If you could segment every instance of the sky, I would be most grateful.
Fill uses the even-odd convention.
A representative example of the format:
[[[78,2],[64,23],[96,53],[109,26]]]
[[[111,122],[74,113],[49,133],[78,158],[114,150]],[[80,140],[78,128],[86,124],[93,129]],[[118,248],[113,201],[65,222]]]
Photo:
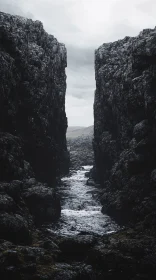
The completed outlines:
[[[66,73],[67,73],[66,111],[68,119],[68,126],[89,126],[93,124],[93,107],[95,86],[94,61],[94,52],[101,44],[117,40],[129,36],[136,36],[142,29],[149,28],[154,28],[156,25],[156,0],[75,0],[0,0],[0,11],[23,16],[42,21],[47,32],[55,36],[58,40],[66,45],[68,57]]]

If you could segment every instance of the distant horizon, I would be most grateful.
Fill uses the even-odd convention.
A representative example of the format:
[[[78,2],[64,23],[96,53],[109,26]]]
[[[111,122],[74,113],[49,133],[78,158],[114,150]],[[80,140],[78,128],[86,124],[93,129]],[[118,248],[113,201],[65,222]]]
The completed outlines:
[[[72,127],[83,128],[84,127],[85,128],[90,127],[95,125],[93,124],[91,125],[85,125],[87,126],[81,125],[69,125],[67,126],[71,128]]]

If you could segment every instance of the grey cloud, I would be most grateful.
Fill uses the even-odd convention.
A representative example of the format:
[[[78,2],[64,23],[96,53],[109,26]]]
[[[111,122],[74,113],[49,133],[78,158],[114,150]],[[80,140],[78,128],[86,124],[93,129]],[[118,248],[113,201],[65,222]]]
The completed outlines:
[[[156,5],[156,1],[154,0],[147,0],[145,1],[144,1],[141,3],[137,5],[137,9],[143,12],[144,13],[149,15],[150,16],[154,17],[155,20]]]
[[[23,8],[24,0],[11,0],[13,1],[7,0],[0,0],[0,11],[7,13],[9,13],[15,15],[19,15],[25,17],[31,18],[33,19],[34,17],[32,13],[28,11],[24,11]]]
[[[94,93],[95,86],[94,63],[94,48],[92,47],[84,48],[76,46],[68,45],[67,46],[68,59],[67,78],[67,96],[72,96],[78,99],[86,100],[86,102],[90,107],[92,103],[93,105]]]
[[[68,62],[70,65],[70,67],[75,67],[75,64],[78,67],[83,67],[83,66],[87,67],[91,66],[91,68],[94,64],[94,47],[88,47],[84,48],[70,45],[66,44],[68,56]]]
[[[135,36],[140,32],[140,28],[138,26],[138,28],[133,26],[129,21],[129,20],[124,19],[126,20],[123,20],[118,22],[117,21],[115,26],[112,26],[111,31],[110,29],[110,33],[109,37],[115,39],[112,41],[124,38],[126,36]]]
[[[94,49],[92,48],[85,48],[68,45],[67,46],[68,59],[67,78],[68,76],[67,81],[68,86],[67,90],[67,94],[78,98],[79,99],[83,99],[90,100],[93,104],[93,98],[95,86],[94,69]]]

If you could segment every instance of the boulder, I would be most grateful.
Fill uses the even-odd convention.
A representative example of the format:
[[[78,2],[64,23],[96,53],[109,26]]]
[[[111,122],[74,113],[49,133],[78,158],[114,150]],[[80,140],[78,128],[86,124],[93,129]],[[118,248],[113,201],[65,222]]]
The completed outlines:
[[[0,212],[6,212],[11,213],[9,212],[14,212],[16,208],[16,205],[14,201],[11,197],[6,194],[0,194]]]
[[[3,239],[13,242],[16,244],[29,244],[31,241],[31,233],[29,229],[27,221],[21,216],[17,214],[14,215],[6,213],[2,213],[4,214],[0,214],[0,238]]]
[[[96,239],[94,236],[90,235],[77,235],[79,236],[66,237],[59,240],[59,247],[62,253],[61,257],[64,258],[64,256],[68,256],[67,257],[72,259],[73,258],[79,260],[77,259],[84,259],[87,254],[88,250],[92,248],[96,241]]]
[[[86,183],[88,186],[95,186],[95,183],[93,179],[88,179]]]
[[[16,201],[19,201],[21,196],[22,186],[23,188],[23,182],[18,180],[14,180],[9,183],[7,183],[1,182],[0,185],[0,192],[6,193],[10,196]]]
[[[148,122],[147,118],[146,120],[143,120],[135,125],[133,132],[133,135],[136,140],[139,141],[146,137],[150,131],[150,127],[148,123]]]
[[[16,179],[20,179],[23,177],[24,163],[24,155],[22,149],[22,143],[20,139],[19,138],[8,133],[0,133],[0,180],[3,181],[10,181]]]
[[[33,188],[28,188],[25,192],[23,196],[26,203],[32,215],[35,217],[36,223],[40,223],[51,222],[59,218],[60,217],[61,209],[59,197],[56,194],[54,190],[50,188],[43,184],[38,185],[31,187]]]
[[[90,176],[90,172],[86,172],[85,175],[86,178],[89,178]]]

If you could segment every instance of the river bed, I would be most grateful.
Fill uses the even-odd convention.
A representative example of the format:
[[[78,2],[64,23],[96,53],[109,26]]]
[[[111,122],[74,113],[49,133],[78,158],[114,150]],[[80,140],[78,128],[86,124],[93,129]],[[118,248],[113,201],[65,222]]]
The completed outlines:
[[[117,224],[108,216],[101,213],[101,206],[98,196],[100,190],[95,187],[86,185],[87,178],[85,177],[85,173],[90,170],[92,166],[83,166],[81,170],[73,171],[70,177],[64,177],[62,180],[62,185],[59,190],[59,194],[61,198],[61,208],[62,206],[61,216],[58,222],[52,224],[51,231],[60,235],[64,235],[71,236],[79,234],[93,234],[101,236],[113,232],[117,231],[119,228]]]

